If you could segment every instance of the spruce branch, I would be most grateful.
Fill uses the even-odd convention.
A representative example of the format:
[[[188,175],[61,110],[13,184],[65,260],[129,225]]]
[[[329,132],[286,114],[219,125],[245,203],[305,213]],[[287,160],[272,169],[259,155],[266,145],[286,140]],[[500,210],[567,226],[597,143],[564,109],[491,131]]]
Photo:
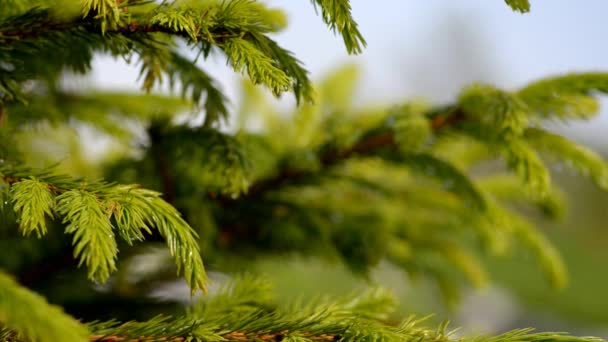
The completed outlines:
[[[359,30],[356,23],[352,17],[350,4],[349,0],[310,0],[314,5],[320,7],[323,20],[329,26],[332,31],[337,32],[341,35],[348,52],[354,54],[361,53],[366,44],[366,42]]]
[[[54,197],[47,183],[39,182],[35,178],[23,180],[15,184],[11,189],[14,205],[14,209],[21,218],[20,227],[22,234],[26,236],[35,231],[39,238],[47,232],[46,224],[46,217],[53,217],[52,209],[54,206]]]
[[[423,175],[441,179],[446,190],[460,195],[464,200],[465,206],[477,209],[483,212],[486,208],[486,204],[484,199],[477,188],[466,175],[449,163],[442,160],[428,153],[411,153],[403,155],[402,159],[396,159],[402,162],[413,170]]]
[[[82,13],[84,17],[91,15],[95,16],[101,19],[101,25],[102,33],[106,31],[108,24],[112,25],[120,21],[121,12],[119,6],[122,0],[84,0],[82,4]]]
[[[372,135],[360,141],[351,147],[343,150],[332,149],[320,155],[319,159],[322,165],[327,168],[337,164],[355,155],[363,155],[375,152],[380,149],[395,147],[396,145],[395,137],[391,131],[386,131]],[[247,192],[246,196],[251,197],[255,197],[272,190],[307,177],[312,174],[310,170],[284,169],[279,172],[276,176],[260,180],[252,184]]]
[[[251,43],[245,40],[227,40],[222,47],[234,69],[247,74],[254,84],[264,83],[269,85],[272,92],[277,96],[287,90],[291,83],[289,77],[280,69],[274,65],[273,60],[258,49]]]
[[[50,212],[67,224],[65,232],[74,234],[73,242],[75,256],[79,257],[81,263],[87,265],[89,278],[104,283],[116,268],[115,263],[118,251],[114,235],[114,227],[125,241],[130,244],[135,240],[144,240],[143,232],[149,233],[155,228],[166,241],[170,252],[174,256],[178,272],[184,275],[193,292],[199,290],[206,291],[206,276],[199,250],[196,233],[181,217],[180,213],[161,198],[159,193],[131,185],[110,184],[102,181],[89,182],[65,176],[58,176],[47,170],[36,171],[29,169],[22,169],[0,164],[0,180],[10,186],[16,209],[27,231],[37,228],[39,232],[44,218]],[[46,209],[38,213],[33,222],[28,208],[23,199],[29,199],[47,205]]]
[[[314,99],[314,91],[311,83],[309,80],[309,73],[298,59],[289,51],[283,48],[277,43],[266,35],[251,33],[251,41],[263,52],[274,60],[278,62],[278,66],[286,75],[290,77],[291,83],[291,87],[294,89],[297,105],[303,100],[310,102]]]
[[[529,113],[526,102],[515,95],[488,85],[474,84],[463,90],[459,98],[458,103],[459,107],[467,114],[470,120],[483,127],[483,129],[488,131],[486,139],[506,140],[515,137],[520,136],[529,123],[528,113]]]
[[[155,172],[159,175],[162,181],[163,190],[168,199],[175,191],[174,178],[185,177],[192,179],[195,188],[205,188],[209,193],[235,197],[248,191],[251,168],[251,162],[244,146],[238,138],[206,127],[193,128],[181,126],[173,127],[165,127],[164,123],[154,122],[148,130],[152,143],[150,157],[156,166]],[[188,145],[183,144],[184,139],[188,140]]]
[[[48,125],[52,127],[70,127],[86,125],[112,137],[122,140],[133,138],[133,131],[128,123],[146,122],[153,119],[166,118],[192,110],[194,104],[189,101],[178,98],[148,94],[120,93],[109,91],[90,91],[85,94],[79,91],[70,91],[54,90],[43,94],[29,94],[23,97],[27,105],[12,103],[6,108],[15,116],[9,126],[16,131],[23,132],[36,126]]]
[[[586,73],[573,73],[541,79],[530,83],[516,92],[516,95],[525,102],[532,112],[545,118],[550,119],[559,119],[563,120],[572,119],[587,119],[592,117],[598,113],[599,107],[596,95],[599,93],[608,93],[608,73],[598,72],[590,72]]]
[[[200,104],[204,98],[205,120],[205,126],[208,127],[220,119],[226,120],[228,117],[227,100],[218,86],[216,81],[203,70],[195,65],[193,62],[176,52],[171,52],[171,62],[167,70],[169,77],[169,83],[172,88],[176,85],[178,80],[181,87],[182,98],[188,93],[194,104]]]
[[[550,188],[548,193],[544,196],[539,196],[529,191],[521,192],[521,181],[512,175],[504,174],[498,174],[491,176],[485,177],[477,181],[478,186],[489,193],[500,201],[523,205],[531,205],[538,208],[541,213],[551,218],[559,218],[563,217],[566,207],[564,193],[558,189],[554,188]]]
[[[21,286],[5,273],[0,270],[0,330],[6,330],[0,332],[0,336],[5,335],[3,341],[29,341],[52,342],[67,340],[76,342],[80,341],[85,342],[89,333],[87,328],[65,313],[59,307],[50,304],[42,297]]]
[[[532,226],[524,219],[514,214],[511,214],[509,221],[513,225],[516,238],[529,250],[531,251],[545,274],[549,283],[555,288],[561,289],[567,286],[568,282],[568,272],[564,261],[558,251],[548,238]]]
[[[542,197],[546,196],[550,190],[551,181],[549,172],[540,158],[537,151],[532,148],[526,141],[520,140],[512,140],[508,145],[499,147],[502,152],[508,167],[519,176],[523,183],[534,193]]]
[[[2,101],[0,99],[0,128],[4,127],[6,123],[7,119],[7,113]]]
[[[198,48],[207,55],[213,45],[225,51],[235,70],[246,71],[255,83],[265,84],[276,94],[292,89],[297,99],[311,100],[308,75],[291,53],[281,48],[265,34],[282,29],[284,19],[277,11],[269,9],[255,1],[234,1],[204,6],[163,3],[151,9],[137,10],[145,7],[143,1],[127,2],[119,5],[115,0],[88,0],[81,5],[84,16],[68,19],[55,17],[50,9],[34,9],[17,16],[0,21],[0,43],[12,52],[0,51],[0,58],[9,63],[21,63],[10,57],[19,54],[30,57],[38,51],[31,50],[44,43],[41,48],[47,49],[61,43],[55,38],[72,36],[80,39],[77,44],[85,50],[93,48],[110,50],[114,55],[127,56],[134,50],[142,56],[149,54],[151,46],[158,45],[153,35],[160,34],[185,40],[190,46]],[[165,66],[159,58],[162,47],[155,47],[155,66],[146,71],[145,89],[149,89],[157,75]],[[208,91],[208,100],[215,101],[210,107],[220,109],[218,92]],[[92,56],[88,55],[86,60],[75,61],[79,70],[86,70]],[[17,94],[20,87],[18,83],[6,88],[9,94]],[[179,60],[173,56],[174,67],[183,66],[183,59]],[[202,80],[207,89],[213,90],[208,81]],[[4,77],[10,79],[18,76],[9,74]],[[127,7],[134,7],[132,12],[127,11]],[[66,61],[57,61],[65,65]]]
[[[395,298],[389,291],[379,288],[338,298],[321,298],[305,303],[301,301],[283,305],[276,304],[269,287],[255,288],[261,280],[248,277],[238,279],[222,289],[215,297],[203,299],[194,305],[188,313],[180,317],[158,316],[147,321],[139,322],[133,321],[122,323],[115,321],[89,323],[88,327],[91,332],[88,340],[101,342],[118,341],[236,341],[348,341],[371,340],[377,341],[466,342],[605,342],[601,339],[590,337],[576,337],[561,333],[544,332],[536,333],[531,329],[522,329],[510,331],[497,335],[489,335],[456,337],[446,322],[434,328],[426,325],[425,318],[410,317],[401,321],[394,319]],[[25,340],[12,334],[6,328],[2,333],[13,338],[15,342],[20,342]],[[259,302],[259,297],[268,299]],[[238,303],[247,305],[239,307]]]
[[[528,0],[505,0],[506,4],[511,7],[514,11],[517,11],[521,13],[525,13],[530,11],[530,6],[531,8],[530,1]]]
[[[540,158],[547,152],[567,161],[601,185],[607,163],[600,157],[561,137],[553,143],[552,133],[546,135],[536,127],[547,112],[536,105],[537,95],[552,91],[567,97],[573,94],[588,96],[605,88],[603,75],[579,74],[547,81],[550,91],[541,86],[528,86],[516,91],[507,91],[486,85],[474,85],[465,89],[456,104],[432,108],[411,104],[367,115],[356,113],[340,122],[349,138],[342,141],[333,130],[332,115],[347,115],[329,111],[327,119],[310,120],[312,127],[328,133],[302,152],[301,146],[288,141],[283,143],[294,148],[281,146],[271,170],[254,179],[248,192],[237,198],[219,197],[221,208],[237,218],[219,218],[224,241],[229,246],[240,246],[240,241],[257,239],[260,234],[271,240],[271,248],[310,252],[302,246],[313,241],[340,256],[351,269],[363,273],[384,258],[408,272],[419,272],[435,277],[447,298],[453,296],[455,279],[438,266],[425,264],[423,255],[430,255],[454,266],[473,284],[482,285],[486,279],[482,269],[468,250],[446,254],[444,246],[453,243],[440,237],[448,227],[461,231],[462,227],[471,228],[484,250],[494,255],[503,255],[514,242],[532,252],[553,287],[562,287],[567,282],[564,263],[549,242],[531,223],[506,208],[516,200],[537,206],[549,217],[558,217],[561,206],[559,194],[552,183],[546,161]],[[487,175],[472,177],[469,169],[478,162],[493,161],[498,157],[505,160],[509,179],[487,179]],[[269,140],[282,138],[290,124],[270,118],[266,133]],[[263,218],[246,223],[248,228],[239,226],[239,217],[245,216],[249,206]],[[582,114],[582,107],[560,107],[560,111],[548,112],[549,118],[569,115],[569,109]],[[352,209],[354,201],[376,201],[383,209],[362,208]],[[429,187],[438,185],[438,196],[427,199],[412,196],[417,192],[430,192]],[[399,182],[407,174],[391,172],[393,168],[410,171],[416,182]],[[380,227],[373,237],[366,235],[367,219]],[[454,139],[464,142],[465,151],[449,148]],[[565,103],[559,94],[552,99],[556,109]],[[301,110],[296,114],[307,115],[303,120],[318,114]],[[456,203],[447,206],[448,195],[454,195]],[[393,180],[390,189],[381,184],[387,179]],[[332,108],[333,103],[320,103],[325,108]],[[575,80],[579,83],[569,86],[561,85]],[[416,208],[404,214],[405,206]],[[277,233],[267,227],[277,225]],[[373,165],[374,159],[384,164]],[[219,199],[213,193],[210,199]],[[426,236],[419,232],[424,228]]]
[[[375,130],[363,137],[351,146],[343,149],[334,148],[330,148],[322,152],[318,157],[320,163],[324,168],[328,168],[355,156],[373,155],[385,149],[398,149],[397,138],[394,130],[390,128],[386,129]],[[252,197],[257,196],[267,191],[280,187],[293,181],[310,176],[311,171],[307,170],[286,169],[279,172],[279,174],[270,178],[260,180],[251,185],[246,195]],[[450,108],[431,113],[430,127],[435,131],[439,131],[445,128],[462,123],[466,118],[464,114],[459,108]]]
[[[524,137],[528,143],[539,149],[550,154],[554,158],[579,172],[582,176],[590,178],[598,187],[604,190],[608,190],[608,163],[597,153],[587,148],[577,144],[559,135],[536,128],[529,128],[525,133]]]
[[[56,197],[57,205],[56,211],[64,218],[62,223],[68,223],[64,232],[73,234],[74,255],[80,259],[79,266],[83,264],[87,266],[89,279],[104,283],[116,269],[115,262],[118,254],[118,250],[112,230],[112,224],[109,217],[106,213],[102,203],[94,194],[80,190],[69,190]]]

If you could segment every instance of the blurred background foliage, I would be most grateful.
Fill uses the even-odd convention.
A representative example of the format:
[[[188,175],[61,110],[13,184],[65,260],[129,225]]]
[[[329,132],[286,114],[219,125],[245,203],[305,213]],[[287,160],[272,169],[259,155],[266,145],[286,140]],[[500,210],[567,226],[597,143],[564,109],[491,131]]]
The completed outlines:
[[[516,255],[512,258],[487,258],[485,262],[494,281],[490,289],[470,290],[460,303],[452,307],[446,307],[445,302],[438,298],[434,285],[421,279],[414,282],[401,272],[388,265],[383,265],[374,271],[371,284],[383,284],[399,293],[402,313],[417,313],[422,315],[435,312],[437,320],[452,319],[456,325],[475,331],[505,330],[521,326],[536,326],[540,329],[560,329],[588,334],[593,333],[603,336],[608,335],[608,264],[608,230],[606,226],[608,195],[566,169],[558,166],[553,168],[554,181],[563,189],[567,208],[565,214],[556,221],[547,222],[533,213],[528,214],[549,237],[563,256],[569,271],[569,282],[566,288],[558,290],[551,289],[535,266],[526,255]],[[280,296],[287,299],[299,296],[314,296],[320,293],[338,294],[371,285],[367,282],[354,276],[340,264],[330,265],[309,259],[294,258],[290,260],[265,259],[256,265],[257,270],[270,276],[275,282]],[[337,70],[326,78],[319,88],[320,93],[347,108],[354,99],[357,69],[353,64]],[[594,148],[608,158],[608,145],[603,150],[599,140]],[[563,133],[574,140],[581,139],[573,132],[563,129]],[[260,108],[269,108],[267,103]],[[244,91],[248,96],[252,96],[250,92]]]
[[[497,5],[473,0],[450,3],[430,0],[424,4],[403,4],[388,12],[364,11],[365,4],[355,1],[353,6],[369,36],[372,56],[360,62],[363,81],[353,89],[354,67],[342,74],[342,83],[328,76],[325,83],[337,97],[356,105],[388,102],[385,98],[420,95],[424,98],[440,101],[451,100],[464,84],[477,80],[494,82],[500,85],[521,82],[553,70],[568,71],[572,69],[606,67],[607,50],[593,42],[600,41],[606,29],[592,23],[607,6],[603,1],[592,1],[583,6],[573,6],[569,1],[535,2],[531,17],[505,19]],[[559,329],[593,335],[608,336],[608,212],[608,195],[564,168],[555,167],[552,177],[565,194],[567,210],[561,220],[550,222],[536,220],[563,256],[570,274],[568,286],[561,290],[551,290],[543,280],[543,276],[525,256],[486,260],[494,281],[492,288],[480,291],[471,290],[459,306],[448,310],[431,285],[422,281],[413,284],[401,273],[384,265],[373,273],[372,281],[392,288],[400,295],[401,311],[425,314],[436,312],[435,320],[452,319],[455,325],[478,331],[501,330],[524,326],[535,326],[542,330]],[[354,288],[369,286],[366,282],[353,276],[339,264],[329,265],[313,260],[295,258],[288,261],[266,260],[258,263],[257,269],[270,275],[277,284],[277,290],[285,299],[297,296],[313,296],[319,292],[338,294]],[[608,138],[602,133],[606,128],[606,101],[602,100],[603,111],[599,118],[587,123],[570,126],[552,123],[567,137],[592,147],[608,158]],[[349,58],[328,54],[329,61],[315,57],[315,49],[303,38],[298,45],[314,69],[329,65],[340,66]],[[395,33],[381,34],[380,18],[385,18],[387,23],[405,12],[424,19],[412,18],[394,26]],[[575,30],[562,23],[575,20],[581,24]],[[294,32],[310,22],[302,18],[296,25]]]
[[[608,329],[608,297],[604,294],[608,285],[608,249],[604,248],[608,240],[608,232],[604,224],[605,212],[608,195],[567,169],[558,167],[552,169],[556,184],[563,188],[567,206],[566,214],[555,221],[548,222],[533,211],[529,214],[552,240],[562,254],[570,272],[568,287],[560,290],[552,289],[528,256],[515,253],[513,258],[488,258],[485,262],[494,282],[487,289],[468,289],[459,302],[448,305],[440,296],[435,283],[423,278],[413,280],[396,267],[382,262],[367,279],[354,274],[339,261],[333,263],[305,257],[260,258],[248,267],[251,272],[264,274],[275,284],[277,297],[287,302],[297,298],[311,299],[320,295],[338,295],[355,290],[381,285],[395,291],[400,300],[400,313],[425,315],[435,312],[434,321],[452,320],[456,326],[465,326],[467,331],[500,331],[523,326],[534,326],[542,330],[560,329],[575,333],[606,336]],[[320,81],[317,88],[317,107],[303,106],[295,110],[277,101],[268,93],[243,80],[236,119],[224,129],[235,132],[245,127],[255,131],[260,119],[276,133],[296,137],[293,144],[303,146],[314,145],[325,133],[314,129],[314,123],[320,112],[334,112],[336,122],[353,110],[369,113],[382,112],[384,105],[363,106],[354,104],[360,84],[360,67],[352,62],[336,68]],[[37,127],[32,131],[23,133],[23,158],[36,166],[55,165],[59,171],[89,177],[129,178],[129,176],[113,174],[117,170],[124,172],[120,159],[138,149],[120,140],[120,135],[107,136],[84,123],[73,123],[69,126],[62,125]],[[181,106],[181,101],[150,97],[149,101],[157,108]],[[283,118],[289,120],[290,115],[306,121],[281,127]],[[608,157],[608,149],[595,148]],[[161,188],[160,184],[147,184],[154,188]],[[303,159],[293,163],[306,163],[305,155]],[[570,138],[577,140],[577,134],[570,134]],[[341,128],[336,125],[337,137]],[[91,158],[90,150],[97,151]],[[343,139],[352,139],[348,133]],[[145,112],[147,108],[133,110]],[[140,129],[134,123],[132,129]]]
[[[375,59],[386,58],[396,70],[391,76],[377,72],[391,68],[365,63],[363,78],[374,85],[360,84],[351,101],[358,104],[370,97],[382,98],[393,95],[387,88],[440,101],[451,100],[461,86],[472,80],[490,81],[499,84],[512,84],[524,74],[543,75],[542,69],[560,69],[564,71],[587,65],[599,68],[606,65],[606,51],[594,43],[606,30],[591,23],[597,13],[607,5],[599,1],[591,1],[587,10],[563,1],[548,3],[534,2],[536,18],[505,20],[488,4],[470,0],[447,5],[430,1],[426,4],[407,4],[408,10],[427,15],[428,27],[411,30],[414,25],[426,26],[418,20],[398,25],[404,37],[391,46],[390,42],[397,34],[385,38],[369,39],[371,44],[378,40],[386,51]],[[459,306],[448,310],[426,282],[410,283],[403,274],[384,266],[374,272],[373,281],[394,288],[400,296],[401,309],[405,312],[429,313],[438,312],[434,319],[452,318],[456,325],[479,331],[504,330],[520,326],[535,326],[542,330],[559,328],[567,331],[608,336],[608,228],[608,195],[564,168],[555,167],[552,175],[555,182],[564,190],[567,212],[558,222],[537,221],[563,256],[570,274],[568,286],[561,290],[550,290],[542,275],[525,257],[485,260],[494,282],[491,288],[480,291],[470,291]],[[353,277],[339,265],[330,266],[309,260],[296,259],[278,262],[269,260],[259,263],[259,269],[272,275],[280,285],[277,290],[286,298],[303,294],[312,295],[321,290],[330,293],[341,293],[353,287],[367,286],[365,282]],[[551,124],[567,137],[592,147],[608,158],[608,138],[602,133],[606,128],[606,101],[602,100],[603,111],[599,118],[587,123],[570,126]],[[560,24],[571,19],[587,22],[573,31]],[[338,94],[351,89],[352,81],[345,76],[341,88],[333,90]],[[391,80],[379,87],[379,78]],[[328,83],[335,87],[339,83],[329,78]],[[379,88],[377,93],[370,95],[374,86]],[[519,43],[522,51],[514,48]],[[568,61],[574,66],[564,66]]]

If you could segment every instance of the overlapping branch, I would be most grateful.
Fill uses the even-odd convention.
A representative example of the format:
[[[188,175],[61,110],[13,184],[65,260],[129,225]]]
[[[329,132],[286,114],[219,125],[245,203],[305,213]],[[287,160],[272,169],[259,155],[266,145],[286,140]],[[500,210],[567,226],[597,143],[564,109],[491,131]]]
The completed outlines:
[[[193,292],[200,289],[206,290],[206,276],[196,239],[197,235],[176,210],[161,198],[159,193],[131,185],[119,185],[98,181],[89,181],[54,175],[52,171],[37,171],[0,165],[0,180],[10,187],[10,199],[19,218],[21,232],[25,235],[35,232],[39,236],[43,236],[46,232],[45,220],[50,219],[61,219],[66,225],[65,232],[73,234],[73,242],[79,262],[87,266],[89,279],[104,283],[116,269],[115,262],[118,252],[114,234],[120,235],[128,244],[138,241],[144,240],[144,234],[156,229],[166,241],[171,253],[174,257],[179,272],[183,273]]]
[[[329,168],[352,157],[359,156],[373,155],[385,149],[397,149],[398,145],[394,129],[390,128],[375,130],[372,134],[366,135],[354,144],[344,149],[331,148],[320,153],[318,157],[321,165],[325,168]],[[285,169],[279,172],[276,176],[270,178],[257,181],[251,185],[245,196],[250,197],[258,196],[268,191],[282,187],[284,185],[307,177],[315,173],[309,170]],[[433,113],[430,119],[430,127],[436,132],[454,125],[464,122],[466,118],[465,114],[458,108],[449,108],[447,111],[439,113]]]

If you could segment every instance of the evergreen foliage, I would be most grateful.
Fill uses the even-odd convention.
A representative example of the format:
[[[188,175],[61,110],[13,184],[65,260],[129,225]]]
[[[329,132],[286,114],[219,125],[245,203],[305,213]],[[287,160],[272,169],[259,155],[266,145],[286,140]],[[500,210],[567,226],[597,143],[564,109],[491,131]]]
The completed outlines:
[[[273,298],[270,284],[254,276],[239,276],[184,310],[146,298],[151,289],[182,274],[193,294],[208,288],[203,258],[214,270],[231,273],[247,271],[247,261],[259,255],[300,254],[341,261],[353,272],[364,277],[383,260],[412,277],[432,278],[448,303],[456,302],[461,286],[483,287],[490,279],[480,255],[503,256],[520,248],[531,254],[553,287],[566,286],[566,269],[556,249],[520,209],[535,208],[548,219],[558,218],[564,209],[563,197],[551,180],[550,166],[556,161],[569,166],[604,190],[608,189],[608,164],[596,153],[544,128],[546,120],[585,120],[599,112],[597,95],[608,92],[607,73],[580,73],[542,79],[512,91],[478,83],[465,88],[452,104],[441,106],[412,102],[388,108],[353,108],[357,68],[340,69],[314,88],[302,63],[270,37],[286,26],[285,13],[257,1],[46,0],[0,0],[0,244],[5,250],[0,265],[0,339],[4,341],[428,341],[547,341],[600,342],[600,339],[518,330],[495,336],[457,337],[444,324],[434,329],[424,327],[423,319],[396,319],[392,294],[380,288],[336,299],[327,298],[284,305]],[[144,95],[68,89],[62,79],[66,72],[86,74],[98,52],[138,63]],[[60,133],[90,128],[116,145],[117,153],[85,177],[53,157],[54,148],[73,148]],[[187,46],[204,58],[221,53],[231,68],[247,77],[238,117],[230,118],[227,100],[214,79],[181,51]],[[354,20],[348,0],[311,0],[329,29],[341,36],[348,53],[361,53],[366,43]],[[262,85],[275,96],[291,91],[299,106],[286,114],[273,107],[257,85]],[[179,96],[150,95],[165,79]],[[529,1],[505,1],[514,11],[529,12]],[[143,270],[136,266],[146,252],[159,257]],[[165,252],[149,249],[162,241],[167,245]],[[221,128],[231,119],[238,124],[235,130]],[[64,306],[70,316],[41,297]],[[204,116],[202,124],[193,124],[194,119]],[[97,285],[82,284],[83,277]]]

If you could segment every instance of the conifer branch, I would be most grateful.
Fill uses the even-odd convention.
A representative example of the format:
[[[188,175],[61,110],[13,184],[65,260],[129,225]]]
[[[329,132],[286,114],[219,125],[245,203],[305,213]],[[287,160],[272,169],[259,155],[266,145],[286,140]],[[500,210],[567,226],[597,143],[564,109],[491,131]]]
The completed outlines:
[[[508,166],[512,168],[533,191],[543,197],[549,193],[550,175],[534,149],[528,146],[524,132],[535,122],[529,117],[540,114],[545,117],[584,117],[597,111],[597,107],[585,105],[588,101],[580,96],[590,97],[595,92],[608,92],[608,79],[604,73],[581,73],[550,78],[536,81],[516,92],[508,92],[484,85],[474,85],[465,89],[456,105],[433,109],[426,113],[429,125],[435,134],[447,130],[463,132],[484,143],[496,146],[506,159]],[[385,149],[396,149],[398,145],[398,138],[395,134],[395,127],[373,129],[350,146],[342,149],[330,147],[321,151],[317,158],[324,168],[330,167],[354,156],[376,154]],[[315,171],[306,170],[286,169],[280,171],[276,176],[253,183],[247,195],[252,197],[294,181],[308,177]],[[607,177],[598,175],[596,170],[595,182],[606,182]],[[572,105],[574,99],[582,99],[583,106]],[[595,165],[592,169],[599,170],[597,165],[602,164],[596,156]]]
[[[126,20],[116,6],[116,1],[91,1],[84,4],[84,17],[67,20],[53,16],[50,10],[35,9],[0,23],[0,44],[11,48],[11,54],[21,53],[27,56],[32,54],[32,44],[45,42],[47,48],[58,43],[52,38],[62,36],[74,36],[85,49],[96,48],[106,49],[117,55],[127,56],[135,48],[142,55],[154,45],[158,45],[153,35],[160,33],[185,40],[191,46],[196,47],[207,55],[213,45],[225,51],[235,70],[246,72],[255,84],[265,84],[277,95],[288,90],[293,90],[298,101],[302,98],[308,101],[312,100],[307,72],[300,65],[290,52],[281,48],[264,34],[281,29],[274,19],[268,20],[265,15],[272,12],[258,3],[251,1],[238,1],[218,4],[211,8],[204,7],[161,4],[153,10],[141,13],[135,12]],[[213,90],[206,81],[208,92],[208,102],[216,103],[212,108],[212,115],[216,115],[217,109],[221,112],[225,109],[217,106],[219,92]],[[147,72],[148,79],[144,83],[144,87],[149,90],[154,74],[158,72],[152,69],[153,73]],[[10,94],[17,93],[20,85],[16,84],[8,89]],[[174,59],[174,66],[184,65],[181,60]],[[85,64],[77,67],[86,68],[89,61],[77,61]],[[165,68],[158,59],[156,68]],[[13,59],[7,55],[7,62],[12,63]],[[239,15],[240,21],[230,16]],[[0,59],[5,55],[0,50]],[[138,4],[134,3],[133,7],[137,8]]]
[[[147,322],[131,322],[121,323],[112,321],[91,324],[89,328],[93,333],[88,337],[92,341],[104,342],[115,341],[263,341],[355,341],[372,339],[381,341],[462,342],[594,342],[603,342],[602,338],[576,337],[561,333],[534,333],[532,329],[513,330],[496,336],[455,337],[446,324],[441,324],[437,330],[424,327],[424,320],[411,317],[400,322],[391,319],[396,304],[394,296],[389,292],[380,288],[335,299],[325,298],[304,304],[277,305],[267,287],[261,290],[253,287],[260,284],[259,280],[248,277],[238,279],[215,296],[197,303],[186,316],[177,318],[158,316]],[[227,293],[228,288],[235,292]]]
[[[521,182],[517,178],[507,174],[498,174],[498,175],[486,177],[477,181],[480,188],[490,193],[499,200],[522,205],[531,205],[537,207],[541,213],[551,218],[559,219],[563,217],[566,207],[564,193],[558,189],[554,188],[550,188],[550,192],[541,197],[531,192],[521,192]]]
[[[359,31],[356,23],[352,17],[351,12],[351,8],[349,0],[312,0],[313,5],[319,6],[321,9],[321,14],[324,21],[334,32],[338,32],[342,37],[348,52],[355,54],[361,53],[366,44],[366,42],[362,35]]]
[[[10,123],[12,128],[19,130],[27,129],[35,124],[49,124],[53,126],[70,125],[86,125],[94,128],[114,138],[123,139],[131,139],[133,133],[124,122],[144,122],[154,119],[167,118],[192,109],[193,103],[184,99],[147,94],[121,93],[102,91],[92,91],[85,94],[75,91],[63,91],[54,89],[46,94],[29,94],[23,98],[28,105],[13,103],[7,106],[7,111],[11,112],[14,118]],[[206,105],[215,101],[206,101]]]
[[[449,254],[443,246],[451,243],[429,233],[426,239],[417,229],[444,231],[448,227],[468,227],[474,230],[484,249],[495,255],[503,255],[513,241],[524,246],[534,254],[552,286],[561,288],[567,281],[563,262],[545,237],[528,221],[504,207],[504,187],[488,187],[487,183],[469,176],[468,171],[473,163],[502,157],[508,170],[528,189],[517,189],[518,197],[538,207],[549,217],[556,217],[559,212],[560,204],[541,153],[545,151],[565,160],[602,186],[608,179],[605,172],[607,163],[595,154],[563,138],[536,128],[540,118],[571,117],[570,110],[577,112],[576,117],[586,117],[585,110],[593,107],[569,107],[561,96],[591,96],[594,91],[605,91],[606,80],[603,75],[579,74],[536,82],[518,91],[506,91],[490,86],[477,84],[465,89],[455,105],[434,108],[418,107],[414,104],[396,108],[369,118],[353,115],[353,124],[345,121],[350,136],[346,143],[333,135],[331,118],[317,123],[319,130],[331,131],[312,146],[305,162],[298,162],[298,156],[280,155],[274,167],[275,173],[268,172],[253,182],[248,192],[239,198],[220,198],[224,210],[233,210],[238,218],[248,205],[270,217],[249,224],[246,229],[232,219],[222,229],[228,245],[237,240],[255,240],[258,234],[271,234],[277,241],[277,250],[282,250],[282,242],[306,254],[306,249],[298,245],[320,240],[341,256],[350,268],[358,272],[363,272],[384,258],[409,272],[419,272],[435,277],[447,298],[453,296],[455,279],[436,267],[430,267],[418,261],[423,253],[437,255],[444,261],[456,265],[474,286],[484,284],[484,272],[467,253]],[[367,215],[381,221],[386,214],[371,209],[349,210],[353,200],[363,197],[368,201],[377,200],[384,208],[392,205],[386,198],[401,198],[403,206],[418,206],[414,212],[403,215],[402,209],[398,216],[410,216],[396,228],[391,225],[378,229],[377,236],[368,236],[363,226]],[[430,189],[412,183],[399,190],[384,188],[381,183],[392,176],[390,172],[382,173],[377,178],[366,175],[376,168],[387,169],[399,167],[415,173],[417,181],[438,180],[441,196],[425,203],[409,194]],[[485,151],[462,165],[458,162],[463,152],[438,151],[446,149],[453,138],[467,139],[466,149],[476,142]],[[268,121],[269,139],[282,139],[287,124]],[[284,239],[266,227],[275,225],[299,231]],[[355,172],[364,161],[383,160],[384,164],[361,169],[361,175]],[[445,204],[447,192],[457,196],[458,210]],[[550,112],[538,106],[541,97],[549,102]],[[275,207],[282,207],[286,213],[274,213]],[[302,111],[297,113],[311,117],[316,114]],[[329,181],[340,182],[340,186],[334,188]],[[349,239],[333,239],[333,235],[340,237],[349,235]],[[419,214],[427,208],[431,214]],[[442,216],[429,220],[428,215]],[[554,95],[550,100],[545,97],[549,93]],[[448,142],[434,146],[443,139]],[[321,105],[332,108],[333,103]]]
[[[521,13],[525,13],[530,11],[530,7],[531,7],[529,0],[505,0],[506,3],[515,11],[517,11]]]
[[[105,282],[116,268],[114,263],[118,253],[114,230],[129,244],[144,239],[143,231],[149,233],[155,228],[166,241],[171,254],[175,259],[178,271],[183,273],[193,292],[200,289],[206,292],[206,276],[194,230],[183,220],[177,210],[160,198],[160,193],[143,189],[137,186],[111,184],[100,181],[89,182],[68,177],[55,175],[49,170],[36,172],[30,169],[20,169],[5,165],[0,165],[0,180],[10,186],[12,200],[22,222],[22,233],[27,234],[32,231],[37,231],[41,235],[45,232],[43,223],[47,215],[52,214],[67,224],[65,233],[73,233],[74,253],[88,269],[88,275],[91,280]],[[35,214],[25,201],[44,204]]]
[[[398,148],[396,135],[394,129],[382,129],[365,136],[353,145],[344,149],[330,149],[321,153],[318,158],[321,164],[324,168],[328,168],[352,157],[376,154],[380,151],[386,149],[394,149]],[[291,182],[310,176],[311,172],[307,170],[285,169],[272,178],[260,180],[251,185],[246,195],[248,197],[253,197],[258,196],[267,191],[278,188]],[[434,131],[439,131],[445,128],[464,122],[466,118],[463,112],[457,108],[450,108],[431,113],[430,126]]]
[[[524,137],[528,143],[548,153],[559,162],[563,162],[568,166],[579,172],[582,176],[590,178],[600,189],[608,190],[608,163],[597,153],[583,146],[574,143],[561,136],[536,128],[531,128],[525,131]]]
[[[226,120],[228,117],[227,100],[214,79],[188,59],[175,52],[172,52],[169,66],[167,69],[170,85],[173,89],[178,80],[181,86],[182,98],[188,93],[194,104],[200,104],[204,98],[205,122],[206,128],[220,119]]]
[[[588,119],[596,115],[599,110],[599,104],[596,95],[601,93],[608,94],[608,73],[602,72],[591,72],[587,73],[573,73],[541,79],[531,83],[516,92],[516,96],[523,100],[529,108],[530,112],[547,119],[556,119],[560,120],[577,119]]]
[[[16,283],[11,277],[0,271],[0,336],[4,335],[2,330],[7,329],[4,341],[28,341],[53,342],[64,340],[77,341],[85,342],[88,334],[87,328],[65,313],[59,307],[49,304],[45,299]]]
[[[6,123],[7,119],[7,114],[5,108],[2,103],[4,102],[0,100],[0,128],[4,127]]]

